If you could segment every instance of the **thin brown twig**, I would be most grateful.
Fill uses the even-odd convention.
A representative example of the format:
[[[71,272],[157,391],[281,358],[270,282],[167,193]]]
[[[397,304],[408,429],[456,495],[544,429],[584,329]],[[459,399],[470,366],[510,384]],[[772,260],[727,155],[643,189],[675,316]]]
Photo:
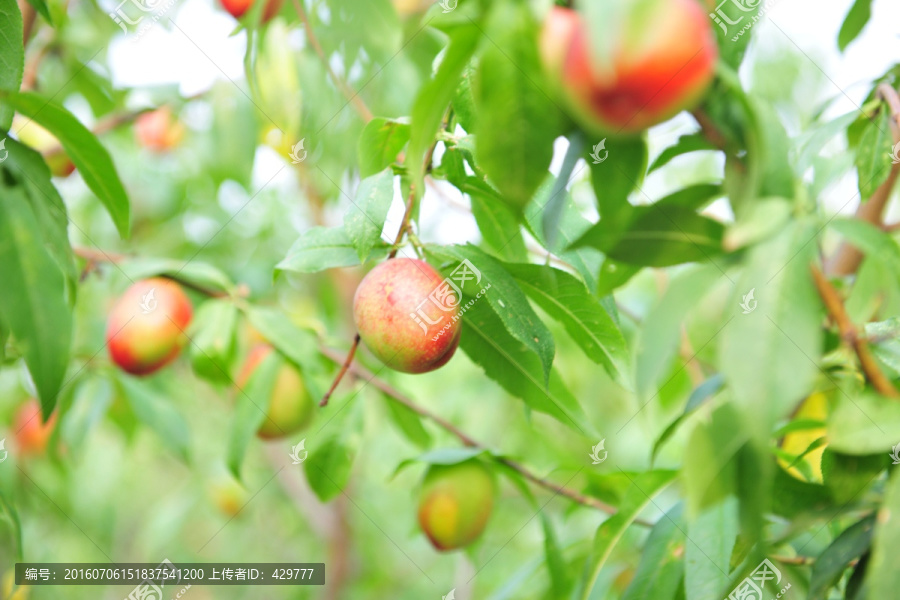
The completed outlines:
[[[423,407],[389,384],[378,378],[370,370],[358,364],[351,364],[348,371],[355,376],[364,380],[394,401],[406,407],[422,417],[434,423],[460,440],[465,447],[487,450],[485,446],[481,444],[452,423]],[[565,497],[579,504],[597,509],[608,514],[616,514],[616,508],[597,499],[586,495],[538,476],[522,464],[509,458],[495,456],[494,460],[516,471],[532,483]],[[338,364],[342,359],[341,353],[322,346],[319,350],[327,357]],[[646,526],[653,526],[649,522],[635,519],[635,523]]]
[[[37,14],[35,10],[27,0],[19,0],[18,5],[23,21],[23,46],[27,46],[34,31]]]
[[[349,84],[337,75],[332,68],[329,60],[312,28],[307,14],[304,8],[301,0],[293,0],[293,4],[303,24],[307,40],[319,57],[322,63],[333,82],[339,90],[355,108],[364,122],[368,123],[373,118],[373,114],[358,93],[351,88]]]
[[[346,374],[352,363],[357,349],[361,340],[360,335],[357,333],[354,338],[353,342],[340,370],[329,389],[325,394],[320,402],[319,406],[324,407],[327,405],[330,398]]]
[[[832,319],[837,325],[842,338],[855,352],[859,360],[861,368],[867,379],[878,392],[886,397],[899,398],[900,394],[888,379],[882,372],[869,349],[867,339],[860,334],[848,315],[839,294],[821,271],[816,267],[812,265],[811,270],[816,287]]]

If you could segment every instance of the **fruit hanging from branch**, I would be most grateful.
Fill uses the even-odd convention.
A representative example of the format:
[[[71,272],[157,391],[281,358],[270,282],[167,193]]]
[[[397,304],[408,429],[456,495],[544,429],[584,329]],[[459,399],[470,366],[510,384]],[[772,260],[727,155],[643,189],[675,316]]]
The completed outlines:
[[[251,9],[255,0],[221,0],[222,5],[234,18],[239,19]],[[267,23],[278,14],[283,4],[283,0],[266,0],[266,4],[263,10],[262,22]]]
[[[191,303],[179,285],[172,280],[161,278],[152,278],[133,284],[117,302],[111,311],[107,322],[106,339],[111,359],[126,372],[136,375],[145,375],[155,372],[176,358],[187,341],[186,331],[193,314]]]
[[[13,421],[13,430],[15,435],[16,447],[20,455],[40,455],[46,452],[50,438],[56,425],[57,413],[52,413],[49,419],[45,423],[42,417],[40,404],[37,400],[32,398],[19,407],[15,414]]]
[[[135,132],[138,143],[145,148],[157,152],[163,152],[173,149],[180,143],[184,136],[185,130],[183,123],[176,118],[168,107],[163,107],[140,115],[135,122]]]
[[[541,36],[540,47],[543,62],[581,125],[590,131],[614,134],[634,134],[664,121],[695,105],[705,92],[713,77],[718,51],[709,18],[695,0],[657,0],[639,3],[617,0],[610,12],[613,22],[604,23],[609,38],[597,39],[581,14],[569,8],[554,7],[547,16]]]
[[[433,464],[428,468],[423,481],[419,497],[418,520],[423,531],[437,550],[444,551],[455,550],[466,546],[478,539],[484,530],[492,512],[495,493],[495,481],[491,472],[479,459],[471,459],[466,461],[450,465]]]
[[[294,365],[282,359],[277,371],[268,403],[262,407],[266,410],[266,418],[256,433],[261,439],[277,439],[297,432],[308,426],[315,413],[315,403],[308,390],[301,374]],[[275,350],[269,344],[259,344],[254,347],[249,354],[237,382],[238,386],[243,389],[262,362]]]
[[[435,370],[449,362],[458,346],[461,327],[458,308],[460,300],[438,272],[426,262],[418,259],[396,258],[380,264],[367,274],[358,287],[354,297],[353,312],[356,325],[361,339],[374,355],[386,365],[396,370],[409,373],[423,373]]]

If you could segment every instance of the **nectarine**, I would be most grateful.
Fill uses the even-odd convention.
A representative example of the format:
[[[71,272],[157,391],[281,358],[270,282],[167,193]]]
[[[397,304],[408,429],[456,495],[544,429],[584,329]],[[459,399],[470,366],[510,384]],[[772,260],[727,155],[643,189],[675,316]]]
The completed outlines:
[[[311,421],[315,413],[315,404],[305,385],[301,374],[294,365],[284,360],[278,371],[272,387],[272,392],[267,404],[263,407],[268,415],[256,433],[259,437],[265,439],[274,439],[295,433],[306,427]],[[274,349],[265,343],[253,347],[237,380],[238,387],[244,388],[253,373],[263,361]]]
[[[493,476],[489,469],[477,459],[471,459],[460,463],[449,465],[432,464],[424,477],[419,499],[418,518],[420,526],[436,549],[443,551],[454,550],[471,544],[481,535],[492,512],[495,492],[495,484]]]
[[[126,372],[137,375],[146,375],[156,371],[176,358],[187,340],[185,332],[192,318],[193,311],[190,301],[177,283],[171,280],[162,278],[152,278],[134,283],[118,301],[110,312],[107,324],[106,336],[111,360]]]
[[[458,307],[460,300],[435,269],[422,260],[402,258],[395,258],[380,264],[367,274],[356,290],[353,308],[355,322],[361,339],[377,358],[393,369],[409,373],[423,373],[437,369],[448,362],[458,347],[461,324]]]

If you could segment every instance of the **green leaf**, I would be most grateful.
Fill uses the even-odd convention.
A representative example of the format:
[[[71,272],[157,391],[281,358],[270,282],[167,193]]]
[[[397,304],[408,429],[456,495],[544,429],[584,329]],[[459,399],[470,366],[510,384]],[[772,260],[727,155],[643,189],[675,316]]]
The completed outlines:
[[[45,0],[28,0],[29,3],[41,16],[45,18],[50,25],[53,25],[53,20],[50,13],[48,6]]]
[[[50,170],[39,153],[11,138],[6,138],[6,149],[9,153],[4,165],[18,175],[21,183],[24,187],[33,211],[41,229],[46,247],[66,278],[70,302],[74,302],[79,275],[68,235],[69,218],[66,207],[56,188],[52,184]]]
[[[304,376],[304,382],[312,397],[323,397],[325,390],[319,380],[326,375],[324,365],[320,359],[318,338],[314,332],[294,324],[287,315],[277,309],[255,306],[250,306],[246,313],[251,323],[267,341],[293,363]]]
[[[544,209],[550,201],[552,190],[556,188],[556,180],[551,174],[538,190],[532,203],[525,210],[526,224],[529,231],[541,245],[573,266],[579,273],[592,293],[597,293],[597,276],[603,256],[593,248],[583,248],[570,250],[566,249],[587,230],[592,226],[591,222],[582,215],[568,191],[564,192],[565,199],[555,241],[551,244],[544,238],[542,222]]]
[[[154,387],[154,383],[139,380],[122,374],[118,379],[118,383],[121,387],[129,405],[139,421],[154,430],[165,443],[165,446],[173,450],[187,463],[190,446],[190,439],[188,424],[172,404],[166,393]]]
[[[108,153],[93,134],[66,109],[30,92],[16,93],[0,93],[0,101],[42,126],[56,137],[80,173],[86,184],[104,205],[109,213],[121,237],[128,238],[130,230],[130,207],[128,197],[116,171],[114,164]]]
[[[464,290],[471,296],[476,296],[487,284],[491,286],[483,297],[500,318],[508,333],[514,338],[536,353],[541,362],[545,380],[549,377],[555,351],[555,346],[551,332],[535,313],[523,292],[511,274],[505,269],[503,264],[474,246],[451,246],[429,249],[446,267],[447,275],[466,260],[480,272],[475,280],[468,281]]]
[[[682,135],[675,144],[666,148],[660,153],[647,170],[648,174],[664,166],[674,159],[687,153],[704,150],[718,150],[716,146],[710,142],[706,136],[701,132]]]
[[[388,168],[375,175],[368,177],[361,182],[352,206],[344,216],[344,230],[355,248],[359,257],[359,262],[364,263],[373,247],[381,240],[381,235],[387,215],[394,197],[394,178],[392,170]]]
[[[887,233],[867,222],[856,219],[834,219],[829,223],[829,227],[834,230],[870,258],[882,262],[900,278],[900,245]]]
[[[168,277],[186,284],[196,286],[206,290],[228,294],[235,293],[236,287],[229,276],[216,267],[207,263],[192,261],[186,263],[182,261],[172,259],[150,258],[138,258],[120,262],[119,266],[128,277],[135,281],[151,277],[160,276]]]
[[[878,476],[891,462],[889,453],[885,452],[872,455],[857,456],[844,454],[834,451],[831,447],[827,447],[822,454],[821,463],[821,470],[825,485],[836,503],[843,505],[863,495],[863,491],[874,484]]]
[[[0,0],[0,90],[15,92],[21,87],[24,66],[23,21],[16,0]],[[0,106],[0,130],[7,130],[12,122],[14,111],[11,107]],[[0,149],[0,155],[5,153]]]
[[[60,269],[46,248],[38,221],[22,187],[9,187],[4,180],[6,172],[0,168],[0,277],[4,290],[0,295],[0,315],[15,337],[35,384],[42,406],[44,418],[48,418],[54,407],[68,366],[72,331],[72,312],[66,300],[66,284]]]
[[[731,497],[701,512],[687,525],[687,536],[690,541],[687,545],[685,556],[685,587],[689,592],[687,597],[691,600],[722,600],[722,590],[726,590],[729,582],[730,561],[739,530],[737,500]]]
[[[10,497],[7,496],[7,493],[0,489],[0,520],[8,522],[12,532],[12,537],[15,542],[15,556],[17,561],[24,561],[24,550],[21,523],[18,512]]]
[[[695,388],[688,399],[684,411],[671,423],[666,428],[656,441],[651,452],[651,462],[654,461],[661,448],[670,438],[684,421],[700,406],[705,402],[715,396],[722,388],[724,380],[720,374],[716,374],[706,380]]]
[[[623,536],[628,527],[646,506],[652,502],[652,498],[675,480],[677,471],[650,471],[635,476],[625,494],[617,512],[604,522],[597,530],[593,544],[591,554],[586,565],[585,577],[580,583],[576,597],[582,600],[588,600],[597,578],[615,546]]]
[[[606,368],[610,374],[622,381],[627,381],[629,377],[628,368],[629,354],[624,337],[616,324],[596,297],[592,296],[583,283],[568,273],[548,266],[525,264],[506,264],[506,268],[516,279],[523,291],[546,312],[552,317],[560,321],[588,358]]]
[[[452,465],[461,463],[486,453],[485,449],[478,448],[462,447],[460,448],[442,448],[431,451],[421,455],[414,460],[421,462],[428,464],[447,465]]]
[[[865,127],[857,152],[856,163],[858,174],[858,185],[862,203],[868,201],[877,189],[887,180],[892,168],[892,161],[891,157],[893,144],[890,126],[890,116],[886,107],[882,106],[879,115]]]
[[[341,494],[349,479],[352,469],[355,450],[340,436],[334,435],[325,439],[321,444],[317,443],[309,449],[309,456],[304,465],[306,476],[312,490],[322,502],[327,502]]]
[[[238,309],[230,299],[212,299],[204,302],[197,312],[190,326],[190,340],[189,352],[194,371],[199,375],[214,382],[232,383],[231,368],[235,355]]]
[[[466,311],[460,346],[473,362],[482,368],[486,375],[501,385],[507,392],[523,400],[530,408],[550,415],[569,427],[581,432],[588,437],[597,437],[596,431],[583,412],[578,402],[555,371],[550,372],[549,387],[545,386],[541,373],[541,363],[535,353],[510,335],[501,319],[482,298],[475,301]]]
[[[380,172],[393,163],[399,153],[410,139],[410,124],[387,118],[376,117],[367,124],[361,133],[358,146],[358,151],[360,175],[365,178]]]
[[[527,256],[527,251],[517,217],[510,207],[494,198],[488,197],[477,192],[470,192],[471,209],[482,236],[483,240],[488,247],[501,258],[508,260],[524,260]]]
[[[291,247],[286,257],[276,266],[276,270],[285,270],[300,273],[313,273],[332,268],[354,266],[360,264],[359,256],[349,236],[343,227],[314,227],[303,233]]]
[[[588,160],[592,183],[600,216],[607,222],[607,226],[616,228],[631,214],[632,208],[628,201],[628,195],[641,185],[647,168],[648,158],[648,150],[646,141],[643,136],[627,138],[616,138],[604,144],[609,154],[606,160],[597,164],[592,160]],[[604,149],[598,152],[602,159]]]
[[[451,35],[449,44],[433,79],[422,85],[414,103],[411,114],[411,129],[406,161],[409,175],[419,198],[424,192],[424,161],[426,152],[433,142],[440,127],[445,112],[454,95],[463,72],[474,52],[480,39],[480,32],[475,26],[455,28]]]
[[[227,466],[235,478],[241,479],[241,467],[248,446],[267,417],[268,409],[278,371],[284,364],[282,356],[277,352],[270,352],[253,372],[241,390],[236,385],[236,402],[227,450]]]
[[[867,571],[867,581],[869,589],[869,598],[888,598],[896,596],[897,591],[900,587],[900,572],[897,568],[896,557],[897,548],[900,547],[900,477],[895,469],[885,487],[883,503],[877,514],[877,521],[872,552]]]
[[[838,584],[844,572],[850,565],[850,561],[860,557],[868,550],[872,540],[872,535],[875,524],[875,517],[867,517],[861,521],[855,523],[843,531],[818,557],[813,565],[812,577],[809,583],[809,600],[826,600],[828,589]]]
[[[786,416],[801,398],[808,394],[819,372],[817,362],[822,346],[822,328],[823,308],[809,271],[809,266],[816,257],[816,246],[811,242],[817,231],[815,222],[799,221],[791,224],[777,236],[750,251],[744,272],[736,282],[732,305],[736,313],[724,326],[718,338],[720,367],[737,402],[759,430],[768,430],[774,422]],[[748,314],[738,312],[741,298],[754,289],[757,308]]]
[[[577,132],[570,136],[569,142],[559,174],[555,179],[551,188],[549,198],[543,209],[542,224],[541,230],[548,246],[553,246],[558,243],[559,229],[568,199],[566,190],[584,146],[584,136]]]
[[[573,249],[588,246],[599,250],[615,260],[635,265],[661,267],[690,262],[709,261],[721,253],[724,226],[717,221],[702,216],[689,209],[676,206],[665,206],[658,203],[647,207],[636,207],[631,211],[630,224],[624,227],[621,222],[602,219],[573,244]]]
[[[900,429],[900,403],[886,399],[871,391],[867,390],[851,398],[841,394],[836,395],[836,403],[828,418],[828,431],[829,447],[836,451],[853,455],[864,455],[890,452],[893,445],[898,443],[897,434]]]
[[[651,392],[658,384],[663,374],[668,372],[671,362],[680,346],[682,330],[690,313],[699,305],[702,299],[723,275],[717,268],[710,266],[702,266],[679,274],[672,279],[665,293],[658,302],[648,313],[641,326],[638,337],[635,370],[636,389],[640,398],[648,398]]]
[[[481,57],[474,85],[474,92],[478,114],[476,126],[476,155],[478,163],[512,208],[520,212],[529,202],[547,174],[553,154],[553,142],[559,133],[559,123],[563,113],[544,91],[551,88],[545,83],[537,46],[539,26],[527,4],[502,0],[493,3],[489,21],[486,50]]]
[[[856,0],[850,9],[842,24],[841,28],[838,35],[838,47],[843,52],[851,42],[857,38],[871,17],[871,6],[872,0]]]
[[[655,524],[641,552],[641,560],[630,584],[623,595],[621,600],[674,600],[686,573],[686,566],[683,559],[686,547],[690,548],[691,544],[687,543],[684,530],[683,505],[679,503]]]
[[[422,418],[413,410],[385,395],[384,397],[389,417],[409,441],[421,448],[426,448],[430,446],[432,438],[422,423]]]

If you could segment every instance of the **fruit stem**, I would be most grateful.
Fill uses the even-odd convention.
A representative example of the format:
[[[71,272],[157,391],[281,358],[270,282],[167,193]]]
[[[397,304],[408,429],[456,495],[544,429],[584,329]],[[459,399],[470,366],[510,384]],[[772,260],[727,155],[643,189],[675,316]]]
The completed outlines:
[[[838,292],[818,268],[812,265],[811,270],[816,287],[832,319],[837,325],[842,339],[853,348],[859,360],[861,368],[867,379],[879,393],[886,397],[899,398],[900,394],[880,369],[869,349],[866,337],[860,334],[848,315]]]
[[[360,335],[357,333],[354,338],[352,345],[343,363],[341,368],[329,389],[323,397],[319,404],[320,407],[326,407],[330,398],[350,368],[354,358],[356,351],[361,340]]]

